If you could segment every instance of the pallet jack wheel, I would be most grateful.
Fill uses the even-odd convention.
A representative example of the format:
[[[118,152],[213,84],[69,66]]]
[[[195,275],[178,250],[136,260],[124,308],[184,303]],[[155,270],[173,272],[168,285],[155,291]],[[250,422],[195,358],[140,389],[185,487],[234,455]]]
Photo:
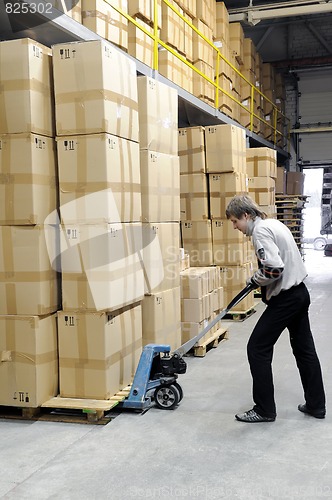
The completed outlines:
[[[156,405],[161,409],[165,409],[170,410],[175,408],[178,404],[180,400],[180,392],[174,383],[170,385],[162,385],[157,388],[154,393],[154,397]]]
[[[177,389],[179,392],[180,397],[179,401],[180,403],[183,398],[183,390],[179,383],[178,382],[174,382],[173,384]]]

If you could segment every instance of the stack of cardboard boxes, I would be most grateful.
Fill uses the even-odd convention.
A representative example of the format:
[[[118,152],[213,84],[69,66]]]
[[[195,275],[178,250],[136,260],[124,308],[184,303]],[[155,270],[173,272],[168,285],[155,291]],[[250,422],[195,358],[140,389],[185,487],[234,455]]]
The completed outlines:
[[[128,4],[128,14],[144,29],[141,29],[131,22],[128,23],[128,53],[145,64],[151,67],[153,66],[154,41],[146,32],[152,35],[154,34],[153,19],[154,21],[154,0],[131,0]],[[157,32],[160,37],[160,31],[162,19],[161,16],[161,6],[162,0],[158,0],[157,5]]]
[[[58,277],[49,260],[46,238],[54,251],[56,242],[54,226],[44,227],[44,219],[57,207],[56,170],[51,72],[51,53],[49,49],[29,39],[0,42],[1,103],[0,108],[0,200],[0,405],[27,407],[39,405],[58,393],[58,375],[56,313],[59,306]]]
[[[138,86],[141,178],[142,196],[143,246],[142,256],[144,265],[145,285],[145,295],[142,303],[143,325],[143,344],[154,343],[170,345],[173,350],[181,345],[180,314],[180,235],[179,231],[180,203],[178,140],[178,103],[177,92],[168,86],[148,77],[138,77]]]
[[[275,217],[276,213],[275,198],[276,184],[275,180],[277,176],[277,172],[276,151],[269,148],[262,147],[260,148],[255,148],[247,149],[246,156],[248,183],[248,190],[249,194],[267,215],[271,217]]]
[[[181,198],[181,228],[183,247],[189,253],[191,265],[195,267],[217,266],[213,269],[221,269],[218,275],[216,288],[224,287],[225,302],[230,301],[234,286],[233,277],[239,290],[244,287],[252,269],[252,261],[253,257],[250,242],[242,233],[233,229],[231,222],[226,219],[225,212],[228,203],[235,194],[248,191],[246,168],[246,148],[245,133],[243,129],[230,125],[219,125],[205,128],[197,127],[179,130],[179,135]],[[245,302],[237,306],[239,311],[253,306],[253,297],[251,293]],[[204,302],[201,297],[186,297],[186,299],[199,299]],[[238,275],[237,267],[246,270]],[[185,271],[186,280],[188,275],[192,276],[193,272]],[[231,271],[225,272],[229,267]]]
[[[60,200],[60,257],[62,277],[62,310],[58,314],[60,394],[63,397],[106,399],[131,382],[141,351],[142,342],[141,301],[144,293],[144,281],[141,261],[142,243],[138,119],[137,78],[135,64],[119,51],[102,41],[92,41],[55,45],[53,51]]]

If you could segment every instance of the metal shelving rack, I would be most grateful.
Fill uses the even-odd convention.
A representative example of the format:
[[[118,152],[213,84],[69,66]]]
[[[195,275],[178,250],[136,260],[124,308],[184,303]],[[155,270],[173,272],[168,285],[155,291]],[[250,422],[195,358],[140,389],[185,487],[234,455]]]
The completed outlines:
[[[20,14],[15,20],[15,33],[12,27],[5,9],[5,5],[3,1],[0,6],[0,40],[6,40],[29,37],[49,47],[55,44],[78,41],[101,40],[101,37],[81,24],[53,8],[51,13]],[[207,104],[164,77],[156,71],[127,54],[128,57],[136,62],[137,73],[154,78],[178,90],[179,128],[198,125],[204,126],[222,124],[233,124],[244,129],[240,124],[221,112],[216,108]],[[277,151],[278,163],[284,163],[289,157],[288,152],[278,147],[250,130],[245,129],[248,143],[252,147],[268,147]],[[36,0],[23,0],[25,4],[36,5]],[[117,49],[121,50],[110,42],[105,41]]]

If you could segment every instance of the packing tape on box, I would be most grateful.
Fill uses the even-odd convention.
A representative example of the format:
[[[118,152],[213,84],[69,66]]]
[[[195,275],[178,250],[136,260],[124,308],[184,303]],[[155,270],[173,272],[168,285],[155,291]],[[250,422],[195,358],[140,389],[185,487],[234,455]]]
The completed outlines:
[[[271,157],[255,156],[246,159],[247,165],[251,168],[253,168],[253,173],[252,177],[258,177],[260,176],[259,172],[260,170],[261,162],[267,162],[268,164],[268,170],[267,168],[268,173],[270,173],[271,167],[270,165],[271,161]]]
[[[104,89],[96,90],[90,90],[62,93],[58,93],[55,98],[56,106],[70,104],[75,106],[76,124],[76,133],[86,133],[85,112],[84,102],[89,101],[97,101],[104,100],[112,102],[116,105],[119,111],[116,116],[118,128],[116,135],[121,137],[120,130],[120,126],[122,118],[120,111],[122,107],[128,108],[132,114],[132,112],[138,113],[138,102],[119,93],[109,90]],[[131,117],[128,126],[128,130],[132,129],[131,124],[132,116]],[[77,65],[76,71],[80,74],[80,65]],[[59,123],[59,131],[63,129],[61,123]],[[80,79],[78,74],[78,81]]]
[[[42,271],[16,271],[12,269],[5,267],[11,270],[0,272],[0,281],[7,284],[12,283],[38,283],[46,281],[54,280],[55,276],[55,271],[51,269]]]

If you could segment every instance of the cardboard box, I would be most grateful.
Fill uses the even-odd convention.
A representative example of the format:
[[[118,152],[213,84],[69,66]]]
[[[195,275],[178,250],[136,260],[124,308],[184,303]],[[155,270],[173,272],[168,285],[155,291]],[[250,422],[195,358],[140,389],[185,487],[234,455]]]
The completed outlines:
[[[229,24],[229,43],[231,52],[234,54],[236,59],[238,63],[243,64],[243,52],[244,36],[244,32],[242,26],[240,22],[233,22]]]
[[[275,90],[276,82],[275,68],[274,67],[271,63],[263,63],[262,66],[262,84],[264,93],[269,90]]]
[[[295,195],[299,194],[301,195],[303,194],[304,184],[304,180],[305,174],[301,172],[287,172],[286,181],[286,194]]]
[[[186,58],[189,62],[193,63],[194,59],[193,44],[194,31],[192,27],[188,24],[184,23],[185,38],[184,43],[185,54]],[[192,24],[193,20],[193,18],[184,12],[184,16],[187,21],[191,24]],[[192,72],[191,68],[188,68],[190,72]],[[185,0],[188,2],[189,4],[189,0]],[[191,2],[192,4],[195,2]]]
[[[142,348],[142,317],[141,304],[132,307],[118,310],[111,314],[105,313],[91,314],[58,312],[59,357],[60,397],[84,398],[106,400],[132,382],[140,356]]]
[[[225,124],[221,125],[211,126],[205,128],[206,154],[206,165],[208,173],[237,172],[246,172],[246,141],[245,130],[237,126]]]
[[[229,23],[229,14],[224,2],[216,2],[216,20],[215,39],[223,41],[229,44],[230,38],[230,27],[233,25]]]
[[[52,313],[59,308],[58,274],[52,267],[48,251],[56,250],[56,229],[51,226],[37,226],[0,226],[0,314],[5,315],[11,314],[24,315],[44,315]],[[46,238],[48,241],[49,249],[46,244]]]
[[[158,223],[143,223],[143,260],[145,283],[145,294],[156,293],[180,286],[180,237],[179,224],[171,222]]]
[[[246,157],[247,173],[248,177],[269,177],[276,178],[277,174],[277,164],[276,151],[270,148],[262,147],[257,148],[248,148],[246,152]]]
[[[212,46],[207,43],[203,37],[199,35],[196,31],[193,31],[193,59],[194,63],[200,61],[204,62],[212,68],[214,64],[214,50]],[[203,36],[212,42],[213,33],[211,29],[198,19],[194,19],[192,23]]]
[[[14,134],[0,135],[0,170],[1,174],[0,185],[0,225],[28,225],[43,224],[46,217],[57,208],[57,193],[55,143],[53,139],[35,134]]]
[[[137,16],[145,20],[144,21],[152,24],[154,21],[154,0],[130,0],[128,3],[128,13],[132,18]],[[161,6],[162,0],[157,0],[157,17],[158,27],[160,29],[162,20],[161,15]]]
[[[230,266],[220,268],[220,272],[221,282],[224,289],[225,304],[229,304],[234,297],[246,286],[246,280],[252,276],[253,272],[253,267],[250,261],[242,265]],[[245,312],[254,307],[254,295],[252,291],[248,296],[231,309],[234,311],[238,311]]]
[[[58,394],[58,361],[56,315],[52,315],[40,317],[36,316],[0,315],[0,405],[19,407],[23,408],[28,407],[37,408],[45,402]]]
[[[127,14],[128,10],[127,6],[128,4],[127,0],[111,0],[107,2],[103,0],[82,0],[82,24],[92,31],[123,49],[128,50],[128,20],[113,8],[112,5],[120,9]]]
[[[220,266],[228,265],[232,266],[237,264],[241,265],[251,260],[253,256],[249,244],[249,239],[240,232],[233,229],[232,224],[227,220],[212,220],[213,251],[214,263]]]
[[[61,225],[60,232],[60,238],[62,281],[62,302],[64,311],[94,312],[103,311],[113,311],[141,300],[144,294],[144,284],[142,264],[142,227],[140,223],[121,223],[105,224],[69,224]]]
[[[140,148],[172,155],[178,155],[178,104],[177,91],[167,85],[145,76],[137,77],[138,87],[139,120],[140,140]]]
[[[203,221],[181,221],[181,230],[183,246],[190,256],[190,261],[192,266],[210,266],[214,264],[213,258],[212,241],[212,233],[211,220],[207,220]]]
[[[228,204],[234,196],[234,195],[248,192],[248,179],[246,174],[238,172],[231,172],[233,173],[211,174],[209,176],[210,208],[210,214],[212,219],[224,219],[226,210]]]
[[[76,136],[58,137],[57,142],[59,172],[60,208],[62,222],[71,223],[83,223],[87,224],[123,222],[135,222],[141,220],[141,188],[139,150],[139,144],[110,134],[93,134]]]
[[[217,17],[216,8],[216,2],[213,0],[201,0],[193,3],[196,3],[196,17],[199,19],[215,33],[216,31],[216,21]]]
[[[54,112],[51,69],[52,70],[51,50],[47,47],[28,38],[0,42],[0,73],[1,77],[0,126],[0,134],[24,133],[30,132],[51,137],[54,136]]]
[[[184,174],[205,173],[205,142],[204,127],[198,126],[197,127],[181,128],[179,130],[178,142],[179,146],[180,168],[180,174]]]
[[[254,43],[251,38],[244,38],[243,45],[243,65],[245,69],[250,70],[254,73],[255,73],[256,53],[256,49]]]
[[[213,313],[211,299],[210,301],[210,296],[211,295],[207,294],[199,298],[193,298],[187,299],[185,298],[181,299],[181,322],[189,322],[200,323],[206,319],[210,318]]]
[[[180,186],[179,163],[179,157],[174,155],[169,155],[146,150],[141,150],[140,155],[141,182],[142,196],[142,222],[175,222],[180,220]]]
[[[251,198],[259,205],[275,205],[275,180],[270,177],[248,177],[248,191]]]
[[[181,345],[181,328],[180,287],[171,289],[160,292],[144,297],[142,304],[143,343],[144,346],[150,343],[170,345],[173,351]]]
[[[104,132],[138,142],[138,114],[136,65],[120,50],[103,40],[87,41],[53,45],[53,56],[56,114],[56,123],[57,135],[91,134]]]
[[[180,276],[181,290],[181,298],[187,299],[196,298],[201,298],[209,292],[209,275],[208,268],[192,267],[182,272]]]
[[[277,169],[276,186],[276,193],[286,194],[286,171],[284,167],[279,167],[278,165]]]
[[[209,218],[208,201],[208,182],[207,175],[203,173],[197,174],[185,174],[180,176],[180,208],[181,220],[205,220]]]

